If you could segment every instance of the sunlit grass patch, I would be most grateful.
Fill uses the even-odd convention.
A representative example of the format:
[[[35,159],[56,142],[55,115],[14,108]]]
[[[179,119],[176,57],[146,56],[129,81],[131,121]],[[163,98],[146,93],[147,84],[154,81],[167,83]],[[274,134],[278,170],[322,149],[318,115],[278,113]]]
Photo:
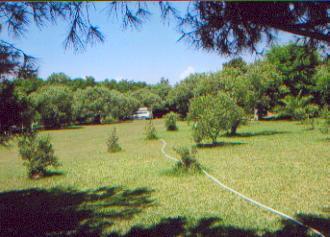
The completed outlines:
[[[0,147],[0,226],[4,226],[4,220],[18,221],[20,210],[14,208],[16,215],[11,215],[7,205],[14,207],[18,203],[17,208],[27,205],[33,205],[30,209],[20,212],[23,219],[24,213],[32,208],[34,213],[39,213],[33,220],[39,220],[47,214],[47,210],[52,210],[47,217],[51,221],[56,209],[51,202],[47,202],[41,208],[36,194],[41,193],[43,197],[54,197],[58,194],[73,197],[64,190],[71,188],[82,195],[89,190],[97,197],[96,191],[105,192],[113,187],[121,187],[125,190],[153,190],[145,196],[137,193],[132,194],[119,192],[119,200],[115,194],[107,201],[117,204],[117,200],[129,208],[94,208],[92,215],[87,215],[82,224],[72,223],[68,226],[76,231],[95,231],[99,234],[133,235],[136,233],[161,235],[164,226],[172,229],[166,229],[184,237],[192,232],[212,236],[228,234],[232,236],[253,236],[268,233],[271,237],[280,232],[284,236],[290,236],[291,231],[297,231],[297,226],[282,222],[281,218],[251,205],[217,186],[202,174],[174,173],[175,163],[165,158],[161,151],[162,143],[158,140],[145,140],[145,121],[134,122],[100,126],[84,126],[80,129],[72,129],[45,131],[40,132],[50,134],[56,155],[62,164],[58,171],[64,174],[50,176],[36,181],[27,179],[25,169],[19,157],[15,143],[10,147]],[[317,229],[326,231],[329,225],[328,176],[330,161],[330,147],[325,135],[316,130],[307,130],[301,125],[294,122],[277,121],[253,122],[238,129],[238,135],[230,137],[226,136],[219,137],[217,142],[222,145],[206,148],[198,147],[198,161],[204,169],[222,182],[240,192],[266,205],[302,220]],[[163,120],[153,120],[158,137],[167,141],[166,152],[179,159],[173,148],[180,146],[190,146],[194,145],[190,129],[186,122],[178,121],[177,124],[180,129],[176,132],[167,132]],[[117,153],[108,154],[106,140],[113,126],[116,126],[120,143],[124,149]],[[145,198],[153,202],[146,207],[138,206],[139,212],[131,212],[140,201],[144,202]],[[51,232],[50,226],[43,222],[36,222],[36,228],[46,227],[47,233]],[[17,222],[6,222],[6,227],[22,231],[28,226],[19,227],[9,224]],[[75,210],[88,204],[88,199],[74,204]],[[26,193],[33,196],[31,203],[21,195]],[[55,232],[62,231],[66,234],[68,230],[59,227]],[[109,215],[98,219],[95,215],[104,216],[104,211]],[[76,217],[82,212],[74,212],[72,217]],[[85,226],[88,221],[92,221],[90,228]],[[53,189],[61,189],[61,193],[55,193]],[[100,200],[93,204],[106,204]],[[110,217],[111,211],[115,216]]]

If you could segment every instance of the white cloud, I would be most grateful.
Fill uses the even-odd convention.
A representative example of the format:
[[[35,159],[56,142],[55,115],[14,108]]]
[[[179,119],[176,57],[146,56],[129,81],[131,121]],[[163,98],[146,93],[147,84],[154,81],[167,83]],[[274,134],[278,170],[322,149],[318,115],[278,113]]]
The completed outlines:
[[[119,75],[121,76],[116,76],[114,79],[119,82],[120,81],[124,79],[124,76],[123,76]]]
[[[192,66],[188,66],[180,75],[179,77],[181,80],[184,79],[191,74],[195,73],[195,68]]]

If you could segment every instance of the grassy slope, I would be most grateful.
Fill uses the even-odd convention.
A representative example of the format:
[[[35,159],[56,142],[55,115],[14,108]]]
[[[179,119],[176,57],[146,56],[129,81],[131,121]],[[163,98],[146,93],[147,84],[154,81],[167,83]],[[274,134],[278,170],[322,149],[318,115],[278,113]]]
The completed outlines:
[[[160,151],[161,145],[159,141],[144,141],[144,121],[116,124],[123,151],[115,154],[106,153],[105,141],[112,125],[96,126],[86,126],[82,128],[42,132],[51,134],[56,153],[63,165],[60,169],[65,175],[49,177],[42,180],[32,181],[27,179],[25,170],[14,146],[9,149],[0,147],[0,192],[33,188],[72,187],[79,190],[94,189],[101,187],[123,186],[131,190],[143,187],[154,190],[149,194],[154,204],[127,218],[113,218],[114,225],[110,225],[105,231],[117,231],[123,233],[129,231],[132,226],[141,225],[149,226],[159,223],[163,218],[184,216],[190,224],[207,217],[221,218],[221,224],[247,229],[255,229],[259,233],[266,231],[274,231],[281,228],[281,219],[271,214],[249,204],[215,185],[202,175],[174,176],[170,174],[173,164],[162,156]],[[329,180],[330,145],[318,131],[309,131],[293,122],[254,122],[239,129],[240,136],[219,138],[226,143],[222,146],[210,148],[200,148],[198,157],[203,166],[213,175],[231,187],[250,197],[285,213],[294,216],[300,213],[318,215],[329,218],[325,211],[330,207],[327,192]],[[166,132],[162,120],[156,120],[155,124],[160,136],[168,142],[167,152],[175,155],[172,149],[175,145],[192,144],[190,129],[184,122],[179,122],[179,132]]]

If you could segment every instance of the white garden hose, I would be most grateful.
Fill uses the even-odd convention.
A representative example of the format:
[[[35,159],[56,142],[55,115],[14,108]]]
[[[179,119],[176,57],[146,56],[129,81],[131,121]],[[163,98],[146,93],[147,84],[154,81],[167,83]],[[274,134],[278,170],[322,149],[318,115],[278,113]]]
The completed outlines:
[[[213,176],[208,173],[203,169],[202,168],[202,172],[210,179],[215,183],[222,187],[223,188],[237,195],[248,202],[271,212],[282,217],[291,221],[307,229],[309,229],[316,234],[322,237],[325,237],[321,232],[304,224],[298,220],[294,219],[294,218],[274,209],[256,201],[248,197],[229,187],[222,183],[217,179]],[[163,144],[161,151],[164,155],[167,158],[171,160],[176,162],[180,162],[180,160],[176,159],[176,158],[169,155],[165,152],[165,148],[167,144],[165,140],[161,138],[161,141]]]

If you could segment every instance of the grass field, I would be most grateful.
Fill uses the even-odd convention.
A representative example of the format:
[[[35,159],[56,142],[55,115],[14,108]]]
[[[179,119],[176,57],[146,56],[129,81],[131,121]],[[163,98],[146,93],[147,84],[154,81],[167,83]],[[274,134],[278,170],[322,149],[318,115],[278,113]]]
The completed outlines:
[[[161,145],[160,140],[150,141],[145,140],[144,130],[145,120],[112,125],[86,126],[69,129],[41,132],[50,134],[57,155],[62,164],[58,173],[54,172],[48,177],[38,180],[29,180],[15,145],[8,148],[0,147],[0,235],[5,236],[53,235],[57,236],[68,235],[91,236],[105,235],[118,236],[308,236],[305,230],[274,215],[250,204],[217,186],[201,174],[176,175],[172,172],[174,164],[164,158],[160,151]],[[330,231],[329,173],[330,157],[329,140],[317,130],[308,130],[295,122],[253,122],[238,129],[239,135],[234,137],[222,137],[217,140],[223,144],[216,147],[198,148],[198,160],[208,172],[229,186],[262,203],[296,218],[328,235]],[[165,132],[163,119],[154,121],[159,137],[168,141],[167,152],[174,156],[173,146],[193,144],[189,127],[186,122],[179,122],[179,132]],[[107,152],[105,142],[112,126],[116,126],[123,152],[111,154]]]

